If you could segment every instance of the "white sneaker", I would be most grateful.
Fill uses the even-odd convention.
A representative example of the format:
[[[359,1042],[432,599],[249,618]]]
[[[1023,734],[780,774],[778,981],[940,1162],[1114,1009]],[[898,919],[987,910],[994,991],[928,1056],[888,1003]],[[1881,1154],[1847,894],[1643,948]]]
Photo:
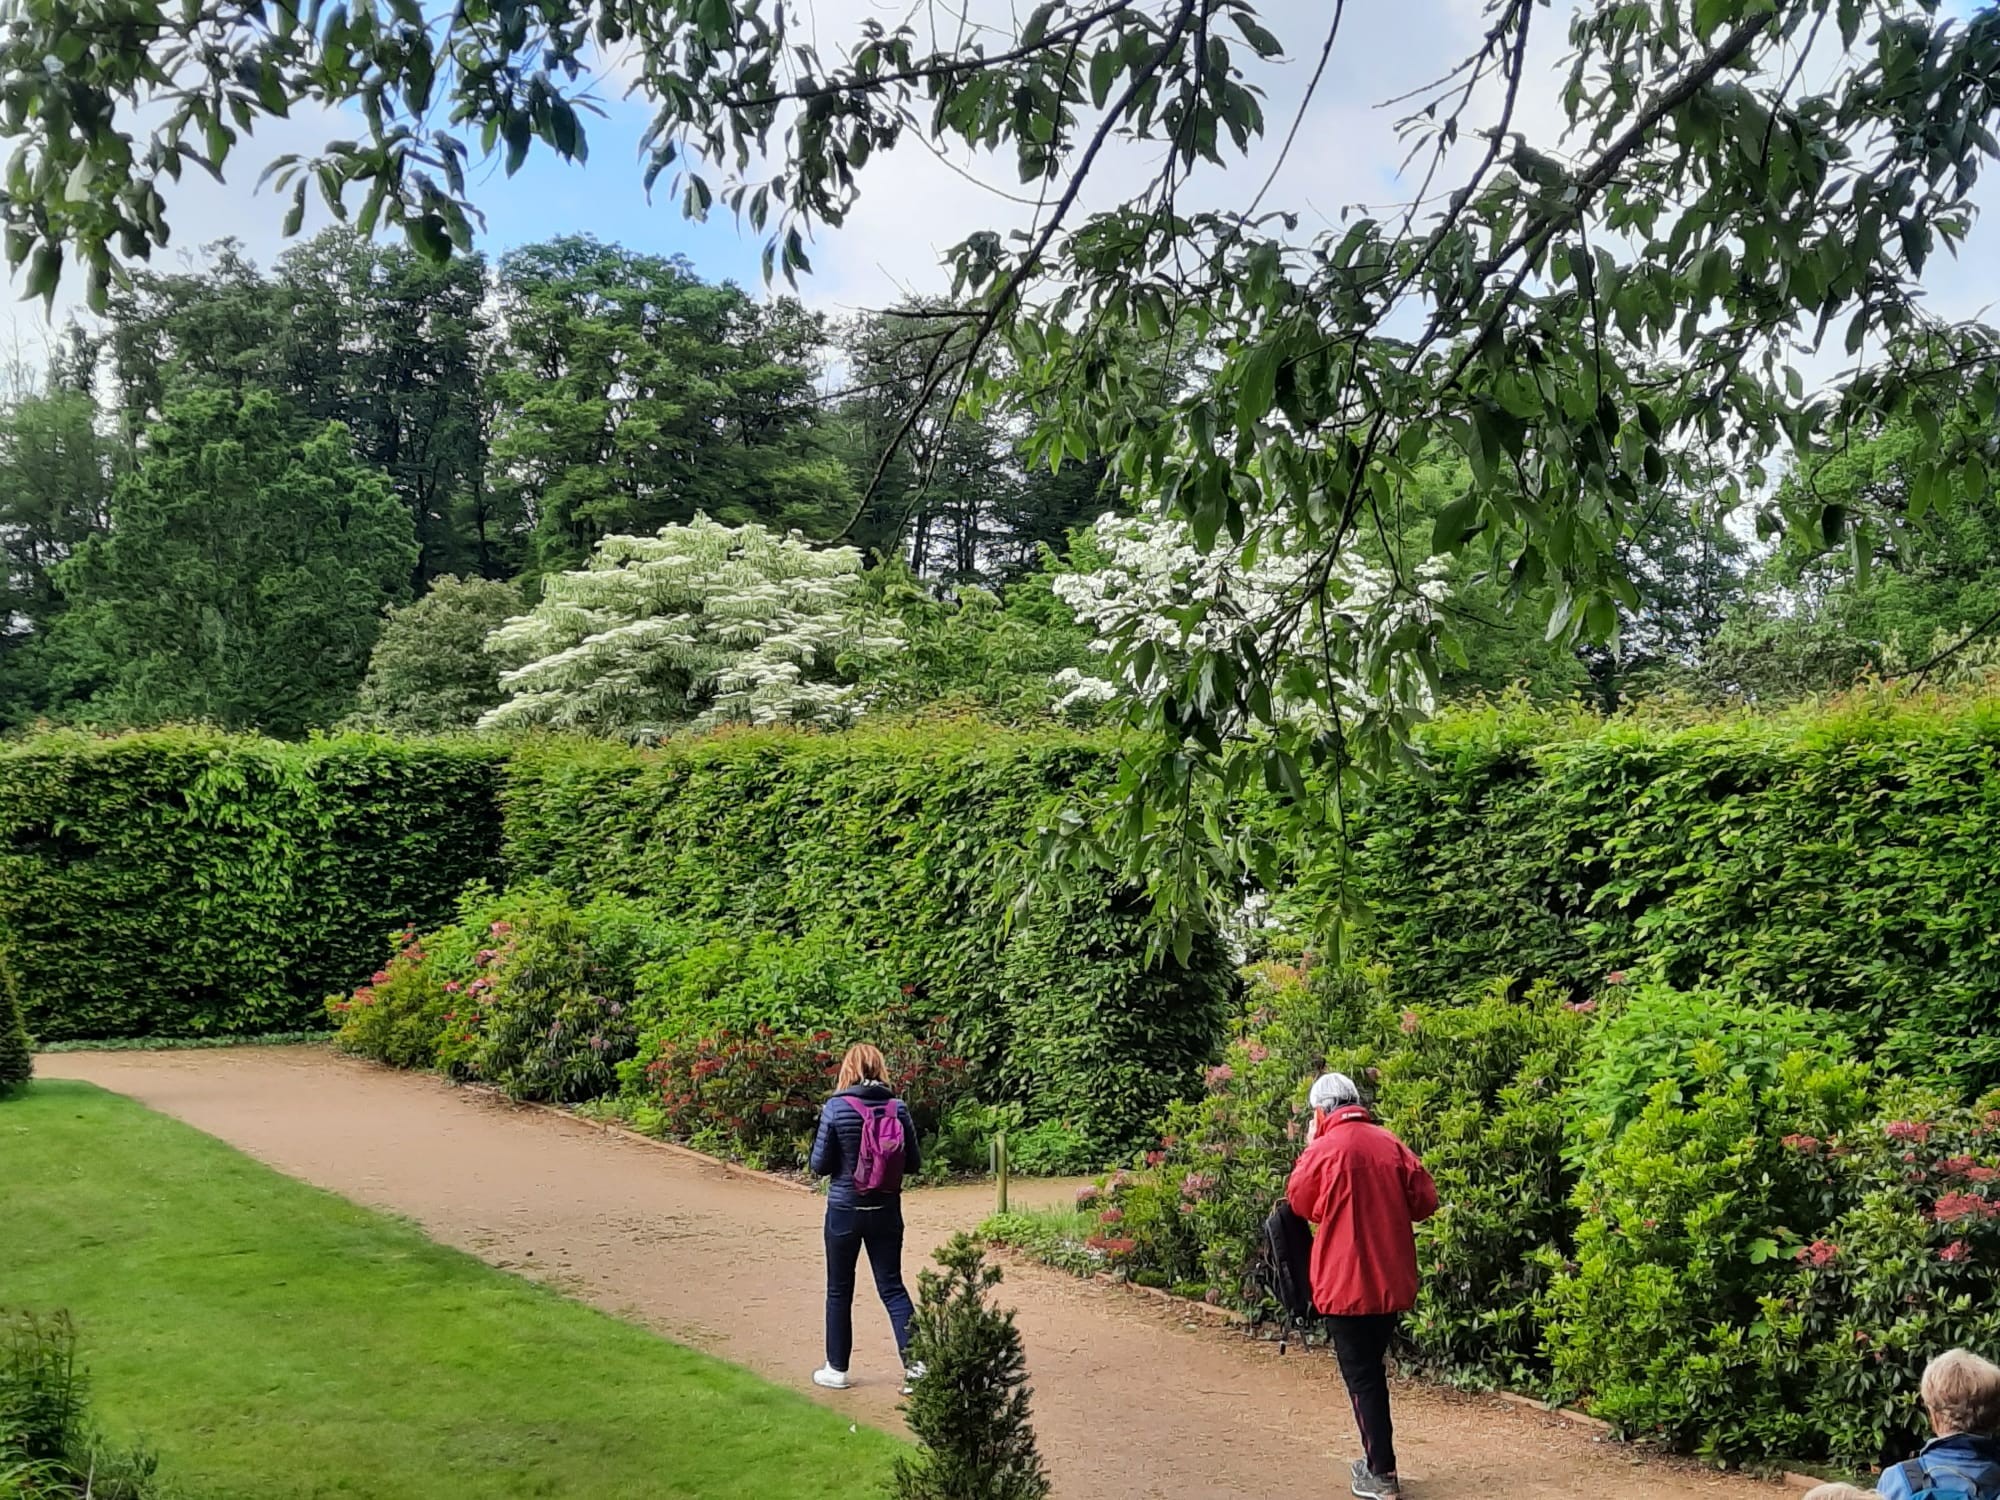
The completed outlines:
[[[926,1376],[928,1370],[922,1362],[913,1362],[905,1367],[905,1379],[901,1389],[901,1394],[905,1396],[912,1394],[915,1384]]]
[[[850,1381],[847,1372],[843,1370],[837,1370],[828,1365],[815,1371],[812,1378],[815,1384],[824,1388],[836,1390],[845,1390],[850,1388]]]

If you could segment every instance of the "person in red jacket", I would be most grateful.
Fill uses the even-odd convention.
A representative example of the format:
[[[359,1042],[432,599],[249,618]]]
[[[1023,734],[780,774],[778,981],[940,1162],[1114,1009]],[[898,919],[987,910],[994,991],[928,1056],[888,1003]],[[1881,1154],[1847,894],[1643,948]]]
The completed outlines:
[[[1342,1073],[1327,1073],[1315,1081],[1308,1099],[1314,1115],[1306,1147],[1290,1175],[1286,1195],[1294,1212],[1315,1226],[1309,1273],[1315,1308],[1328,1318],[1339,1364],[1361,1435],[1364,1457],[1352,1463],[1352,1494],[1367,1500],[1400,1496],[1385,1360],[1400,1316],[1415,1304],[1418,1282],[1413,1225],[1429,1217],[1439,1205],[1435,1183],[1417,1156],[1390,1132],[1375,1123],[1354,1082]]]

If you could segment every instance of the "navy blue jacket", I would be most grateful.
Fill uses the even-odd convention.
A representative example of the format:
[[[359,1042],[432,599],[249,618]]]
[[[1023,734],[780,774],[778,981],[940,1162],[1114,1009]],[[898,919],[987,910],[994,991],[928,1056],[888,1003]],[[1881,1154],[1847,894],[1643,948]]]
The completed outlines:
[[[857,1193],[852,1179],[861,1148],[863,1115],[843,1098],[847,1095],[871,1103],[887,1102],[895,1097],[886,1085],[869,1080],[835,1094],[823,1106],[810,1156],[810,1168],[815,1175],[829,1177],[828,1209],[883,1207],[898,1200],[898,1192]],[[915,1176],[921,1164],[916,1128],[907,1106],[898,1100],[896,1106],[904,1134],[904,1175]]]
[[[1930,1476],[1945,1481],[1940,1487],[1948,1495],[1970,1494],[1974,1492],[1969,1480],[1987,1465],[2000,1465],[2000,1439],[1972,1434],[1957,1434],[1952,1436],[1934,1439],[1926,1445],[1917,1461]],[[1884,1471],[1878,1483],[1878,1492],[1891,1500],[1906,1500],[1915,1493],[1901,1466],[1893,1465]]]

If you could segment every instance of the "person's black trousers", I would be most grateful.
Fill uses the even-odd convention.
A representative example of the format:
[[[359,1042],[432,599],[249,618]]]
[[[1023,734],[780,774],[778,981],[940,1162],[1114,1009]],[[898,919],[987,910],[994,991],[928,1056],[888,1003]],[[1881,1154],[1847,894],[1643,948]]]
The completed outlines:
[[[849,1368],[853,1345],[852,1309],[859,1255],[865,1245],[879,1295],[890,1317],[899,1353],[907,1354],[913,1307],[902,1278],[901,1263],[904,1229],[899,1201],[879,1208],[828,1208],[824,1232],[827,1261],[826,1348],[828,1366],[842,1372]]]
[[[1335,1350],[1360,1433],[1367,1467],[1374,1475],[1385,1476],[1397,1473],[1386,1366],[1386,1357],[1398,1325],[1398,1316],[1393,1314],[1328,1317]]]

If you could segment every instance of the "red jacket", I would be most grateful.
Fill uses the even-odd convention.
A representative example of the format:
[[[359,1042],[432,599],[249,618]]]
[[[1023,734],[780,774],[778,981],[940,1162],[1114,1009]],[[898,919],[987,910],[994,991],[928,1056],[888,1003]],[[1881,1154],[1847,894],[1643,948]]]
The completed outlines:
[[[1413,1226],[1435,1213],[1439,1201],[1434,1181],[1415,1154],[1387,1130],[1374,1123],[1365,1107],[1357,1105],[1338,1109],[1297,1162],[1287,1185],[1287,1198],[1295,1213],[1316,1225],[1310,1269],[1314,1304],[1322,1314],[1346,1316],[1403,1312],[1415,1305],[1418,1283]]]

